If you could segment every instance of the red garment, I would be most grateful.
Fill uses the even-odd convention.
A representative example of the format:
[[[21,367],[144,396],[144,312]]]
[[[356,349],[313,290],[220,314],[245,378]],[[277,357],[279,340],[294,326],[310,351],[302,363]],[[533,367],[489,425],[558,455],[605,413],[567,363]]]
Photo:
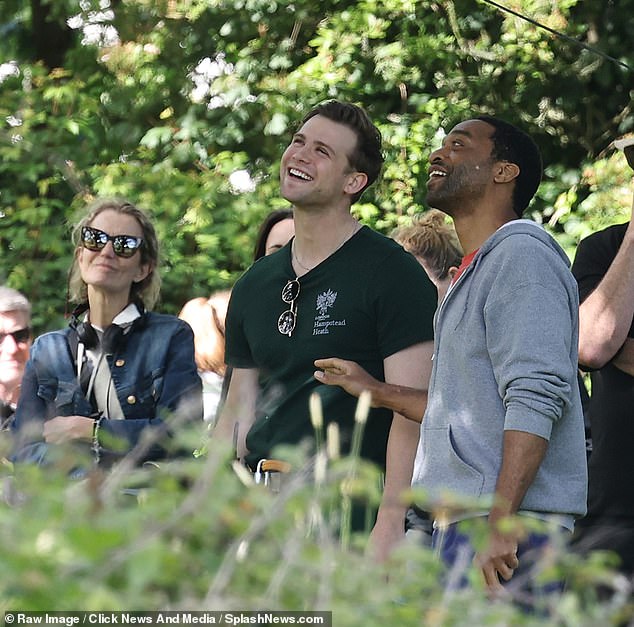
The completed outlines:
[[[461,274],[465,271],[472,261],[479,249],[479,248],[469,254],[463,257],[460,265],[456,273],[453,278],[451,283],[452,285],[457,281]]]

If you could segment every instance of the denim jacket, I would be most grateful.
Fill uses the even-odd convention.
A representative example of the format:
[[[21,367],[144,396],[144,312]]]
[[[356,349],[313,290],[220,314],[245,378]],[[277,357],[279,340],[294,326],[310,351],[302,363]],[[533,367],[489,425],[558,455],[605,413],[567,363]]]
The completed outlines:
[[[193,333],[188,324],[173,316],[149,312],[144,314],[143,324],[135,325],[114,350],[113,354],[106,355],[117,394],[125,420],[102,420],[99,429],[101,448],[107,440],[118,441],[122,453],[129,452],[139,441],[145,428],[158,429],[168,434],[171,414],[180,420],[185,417],[188,422],[202,420],[202,387],[195,363]],[[94,409],[83,393],[77,378],[74,330],[69,328],[44,334],[34,341],[26,367],[12,429],[17,436],[16,461],[25,460],[32,456],[37,437],[32,433],[41,433],[43,422],[56,416],[93,415]],[[140,461],[165,457],[167,451],[155,444]]]

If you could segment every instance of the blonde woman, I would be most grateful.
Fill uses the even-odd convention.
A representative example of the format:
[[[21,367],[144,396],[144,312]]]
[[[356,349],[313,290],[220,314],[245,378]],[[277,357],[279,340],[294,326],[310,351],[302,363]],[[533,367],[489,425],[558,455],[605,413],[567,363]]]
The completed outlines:
[[[75,254],[69,280],[70,296],[77,305],[68,328],[42,335],[34,342],[26,368],[13,428],[17,432],[18,452],[15,458],[40,461],[48,446],[71,442],[84,444],[98,464],[107,465],[135,447],[147,431],[152,432],[152,444],[139,454],[139,461],[163,458],[168,454],[166,447],[171,430],[170,419],[179,415],[191,420],[200,420],[202,416],[201,384],[194,359],[193,333],[188,325],[174,316],[159,314],[149,311],[158,298],[160,283],[158,271],[159,252],[156,232],[147,214],[126,200],[101,199],[89,207],[74,229]]]

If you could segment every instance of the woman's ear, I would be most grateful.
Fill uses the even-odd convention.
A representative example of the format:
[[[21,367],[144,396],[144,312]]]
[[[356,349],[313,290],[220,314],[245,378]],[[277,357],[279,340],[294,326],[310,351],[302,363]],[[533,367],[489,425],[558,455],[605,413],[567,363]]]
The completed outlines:
[[[152,272],[153,266],[149,263],[143,263],[145,264],[140,264],[139,268],[133,280],[133,283],[139,283],[143,281]]]

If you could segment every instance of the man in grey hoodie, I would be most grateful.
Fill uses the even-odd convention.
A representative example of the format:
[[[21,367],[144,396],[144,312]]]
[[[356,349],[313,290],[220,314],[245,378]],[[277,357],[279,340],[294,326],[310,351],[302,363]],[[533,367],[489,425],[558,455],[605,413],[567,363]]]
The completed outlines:
[[[533,141],[516,127],[495,118],[483,117],[459,123],[446,137],[441,148],[430,155],[427,203],[452,216],[465,256],[457,278],[436,315],[434,365],[427,408],[422,427],[413,482],[427,488],[433,497],[447,490],[466,497],[489,497],[487,519],[489,534],[488,545],[475,556],[490,590],[500,589],[500,577],[509,581],[518,567],[522,549],[517,532],[503,526],[504,520],[517,513],[540,518],[571,530],[575,519],[585,513],[587,481],[583,416],[577,381],[578,335],[578,295],[567,257],[553,239],[535,223],[520,219],[541,180],[541,157]],[[456,524],[468,515],[448,511],[447,524],[437,530],[437,542],[447,562],[457,555],[452,542],[464,546],[465,541]],[[532,537],[530,549],[548,539]]]
[[[575,518],[585,514],[587,482],[584,427],[577,377],[578,323],[578,292],[566,255],[551,237],[537,224],[520,218],[540,184],[542,168],[539,151],[532,139],[515,127],[496,118],[482,117],[458,123],[430,156],[427,203],[451,216],[466,256],[446,296],[436,312],[434,362],[412,483],[425,489],[437,508],[433,542],[447,565],[468,564],[473,556],[490,591],[497,592],[512,578],[524,554],[549,542],[547,533],[530,534],[526,542],[520,539],[524,529],[510,523],[526,515],[571,531]],[[398,406],[401,414],[420,422],[424,393],[384,384],[372,385],[355,364],[335,359],[320,362],[319,381],[341,386],[353,393],[369,387],[375,405]],[[468,530],[484,523],[488,532],[486,545],[476,552]],[[458,497],[461,504],[476,503],[468,512],[445,507],[447,493]]]

